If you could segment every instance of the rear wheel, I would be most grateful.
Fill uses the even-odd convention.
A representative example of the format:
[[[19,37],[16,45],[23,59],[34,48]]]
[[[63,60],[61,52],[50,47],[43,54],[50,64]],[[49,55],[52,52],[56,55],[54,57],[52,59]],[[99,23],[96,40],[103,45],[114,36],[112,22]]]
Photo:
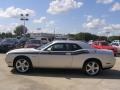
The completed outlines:
[[[90,76],[94,76],[100,73],[101,69],[101,66],[99,62],[94,60],[90,61],[87,61],[84,65],[83,69],[85,73],[86,74]]]
[[[16,71],[21,73],[25,73],[29,71],[30,71],[31,67],[31,62],[29,60],[21,58],[22,59],[17,59],[14,64],[14,67]]]

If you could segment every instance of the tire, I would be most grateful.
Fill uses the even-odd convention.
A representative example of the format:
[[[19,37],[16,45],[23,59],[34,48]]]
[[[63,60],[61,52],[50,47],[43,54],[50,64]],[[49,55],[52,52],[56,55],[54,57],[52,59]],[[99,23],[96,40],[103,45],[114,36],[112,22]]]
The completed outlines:
[[[117,53],[114,53],[114,56],[117,57]]]
[[[15,70],[19,73],[26,73],[30,71],[32,67],[32,65],[30,61],[30,60],[24,58],[20,58],[16,60],[15,59],[14,66]]]
[[[102,69],[101,70],[101,66],[100,62],[99,62],[95,60],[90,60],[86,62],[85,63],[83,67],[83,69],[84,73],[90,76],[94,76],[99,74],[100,73]]]

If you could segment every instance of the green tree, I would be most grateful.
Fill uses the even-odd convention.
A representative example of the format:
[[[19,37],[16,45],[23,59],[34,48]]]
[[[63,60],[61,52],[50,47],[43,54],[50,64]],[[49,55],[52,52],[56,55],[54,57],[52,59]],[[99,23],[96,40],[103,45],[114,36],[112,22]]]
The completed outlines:
[[[8,38],[12,38],[13,36],[11,32],[7,32],[9,33],[5,33],[5,37]]]
[[[19,25],[21,26],[17,26],[14,31],[15,35],[19,36],[23,36],[21,35],[26,34],[27,30],[27,28],[23,25]]]
[[[99,40],[107,40],[109,39],[105,36],[99,36]]]
[[[1,37],[4,38],[5,38],[6,34],[7,33],[2,32],[4,33],[1,33]]]
[[[110,36],[109,39],[111,41],[116,40],[120,40],[120,36]]]
[[[86,33],[80,32],[82,33],[75,34],[74,39],[79,40],[89,41],[90,40],[97,40],[99,37],[96,35],[88,33]]]
[[[68,37],[71,38],[75,39],[75,34],[67,34]]]

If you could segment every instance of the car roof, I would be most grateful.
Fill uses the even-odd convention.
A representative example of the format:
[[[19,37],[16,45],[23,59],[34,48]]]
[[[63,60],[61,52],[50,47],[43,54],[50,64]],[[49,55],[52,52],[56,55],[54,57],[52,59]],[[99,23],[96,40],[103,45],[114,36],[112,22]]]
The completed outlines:
[[[56,40],[52,42],[57,43],[79,43],[83,41],[71,40]]]
[[[70,43],[77,44],[83,48],[87,49],[92,47],[87,43],[81,41],[69,40],[56,40],[52,42],[55,43]]]
[[[96,42],[108,42],[104,40],[100,41],[93,41]]]
[[[31,40],[36,40],[34,41],[38,40],[36,41],[42,41],[38,39],[28,39]]]

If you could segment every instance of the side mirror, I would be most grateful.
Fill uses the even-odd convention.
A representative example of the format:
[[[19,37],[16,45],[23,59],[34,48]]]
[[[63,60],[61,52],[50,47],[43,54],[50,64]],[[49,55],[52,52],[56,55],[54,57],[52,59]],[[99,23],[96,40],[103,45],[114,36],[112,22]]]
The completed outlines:
[[[52,47],[50,47],[45,50],[46,51],[51,52],[52,51]]]
[[[47,50],[47,52],[51,52],[51,50]]]

